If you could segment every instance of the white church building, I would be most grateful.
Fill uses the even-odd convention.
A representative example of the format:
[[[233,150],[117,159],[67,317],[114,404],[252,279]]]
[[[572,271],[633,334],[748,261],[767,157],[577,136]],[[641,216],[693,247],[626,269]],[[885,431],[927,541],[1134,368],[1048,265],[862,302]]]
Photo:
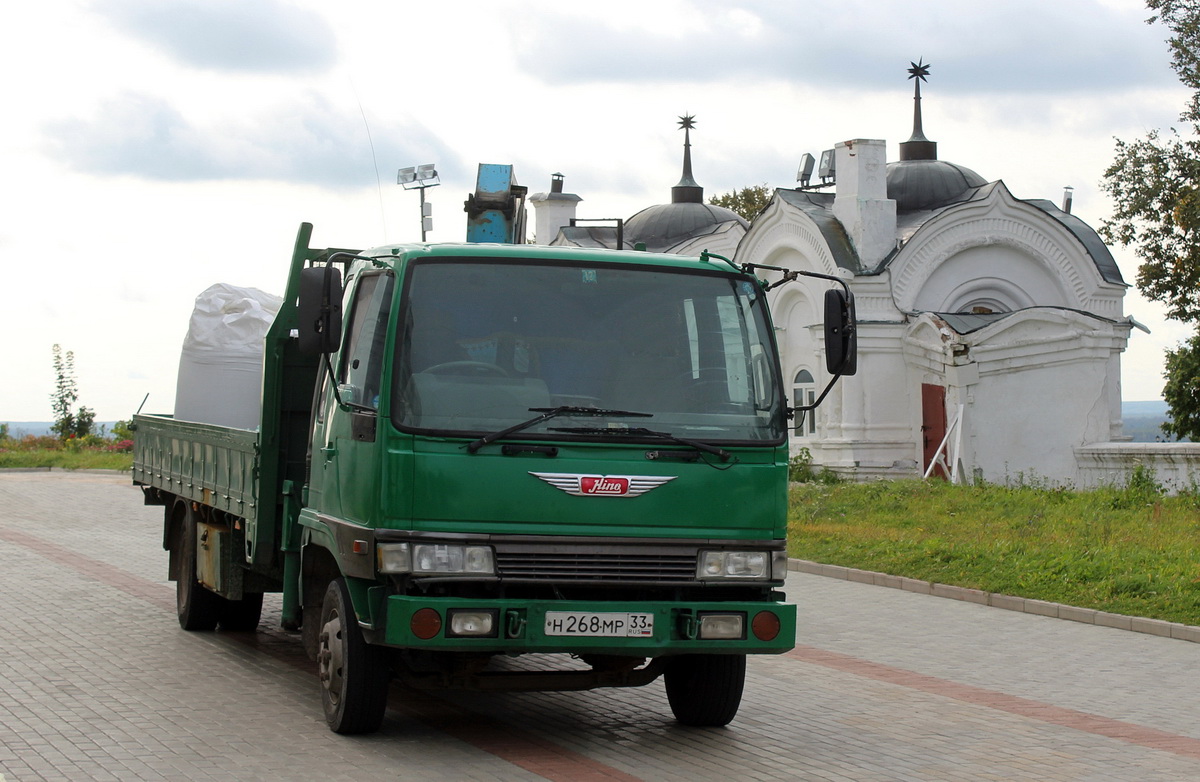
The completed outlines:
[[[859,357],[857,375],[841,379],[816,412],[793,421],[793,453],[807,447],[815,466],[860,479],[938,474],[958,481],[1019,482],[1082,485],[1122,481],[1133,463],[1144,460],[1168,485],[1190,481],[1185,458],[1174,467],[1171,447],[1124,442],[1122,438],[1120,360],[1135,322],[1122,311],[1127,286],[1108,248],[1091,227],[1049,201],[1015,197],[1001,180],[988,181],[970,169],[938,159],[936,142],[925,139],[921,123],[920,83],[928,69],[917,66],[913,137],[900,144],[900,160],[887,163],[884,140],[855,139],[834,146],[832,184],[776,190],[768,204],[749,224],[729,210],[703,203],[703,191],[691,176],[690,118],[685,118],[684,174],[669,203],[644,209],[619,226],[570,225],[579,197],[562,193],[558,174],[551,193],[532,195],[539,244],[634,248],[693,255],[705,249],[735,260],[841,276],[854,292],[857,308]],[[791,404],[809,403],[826,385],[821,311],[826,283],[803,278],[769,293]]]

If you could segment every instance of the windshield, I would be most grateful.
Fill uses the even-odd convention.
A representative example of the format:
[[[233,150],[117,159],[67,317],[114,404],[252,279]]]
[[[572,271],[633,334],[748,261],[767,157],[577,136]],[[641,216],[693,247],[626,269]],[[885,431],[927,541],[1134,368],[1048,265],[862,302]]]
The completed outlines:
[[[400,429],[482,436],[529,422],[532,409],[587,407],[642,414],[635,417],[562,414],[522,429],[516,437],[591,438],[642,427],[707,442],[780,441],[785,433],[774,352],[761,293],[753,282],[741,276],[646,267],[456,260],[419,262],[410,267],[401,312],[401,331],[396,347],[392,417]],[[591,428],[588,432],[562,433],[574,420]]]

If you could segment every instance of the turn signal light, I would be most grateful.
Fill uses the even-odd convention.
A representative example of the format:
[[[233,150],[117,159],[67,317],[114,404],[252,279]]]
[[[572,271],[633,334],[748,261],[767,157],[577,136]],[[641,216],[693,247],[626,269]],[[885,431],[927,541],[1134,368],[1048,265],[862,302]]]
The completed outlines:
[[[410,619],[410,629],[417,638],[427,640],[434,638],[440,631],[442,627],[442,619],[439,613],[431,608],[422,608],[415,612]]]
[[[777,637],[781,629],[781,622],[777,615],[769,611],[762,611],[757,613],[752,621],[752,631],[755,637],[761,641],[767,642],[772,641]]]

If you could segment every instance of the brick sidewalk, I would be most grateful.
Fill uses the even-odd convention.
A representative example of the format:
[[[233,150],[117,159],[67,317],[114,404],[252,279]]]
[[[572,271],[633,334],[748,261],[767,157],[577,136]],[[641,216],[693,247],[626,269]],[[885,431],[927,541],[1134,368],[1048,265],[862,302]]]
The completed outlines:
[[[322,719],[316,679],[294,636],[277,629],[277,600],[258,634],[184,633],[177,626],[161,540],[160,509],[142,507],[139,494],[120,476],[60,473],[0,474],[0,632],[7,658],[0,668],[0,772],[5,781],[104,779],[284,779],[527,780],[531,779],[762,780],[1167,780],[1200,779],[1200,645],[805,574],[791,574],[788,593],[801,609],[800,645],[792,654],[752,659],[742,711],[729,729],[703,731],[680,728],[672,722],[660,683],[641,689],[545,694],[418,694],[394,686],[384,727],[375,737],[343,738],[328,732]]]

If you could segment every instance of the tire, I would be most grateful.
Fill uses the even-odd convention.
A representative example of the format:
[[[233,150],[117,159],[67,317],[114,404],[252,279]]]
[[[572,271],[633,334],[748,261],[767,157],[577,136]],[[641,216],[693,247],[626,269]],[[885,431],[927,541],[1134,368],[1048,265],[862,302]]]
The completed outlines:
[[[385,714],[390,674],[384,653],[380,649],[370,646],[363,639],[344,579],[339,578],[330,583],[325,594],[321,614],[318,647],[318,665],[324,711],[329,728],[338,734],[364,734],[378,730]]]
[[[235,600],[223,599],[218,611],[218,624],[221,630],[236,632],[250,632],[256,630],[261,618],[263,603],[263,593],[246,593],[241,600]]]
[[[739,708],[744,688],[746,665],[746,655],[695,654],[676,657],[669,662],[664,677],[669,704],[677,721],[684,725],[698,727],[718,727],[726,725],[734,718]]]
[[[216,628],[224,599],[207,589],[197,580],[196,571],[196,521],[192,511],[188,510],[184,516],[180,547],[179,570],[176,584],[177,612],[180,625],[185,631],[211,631]]]

